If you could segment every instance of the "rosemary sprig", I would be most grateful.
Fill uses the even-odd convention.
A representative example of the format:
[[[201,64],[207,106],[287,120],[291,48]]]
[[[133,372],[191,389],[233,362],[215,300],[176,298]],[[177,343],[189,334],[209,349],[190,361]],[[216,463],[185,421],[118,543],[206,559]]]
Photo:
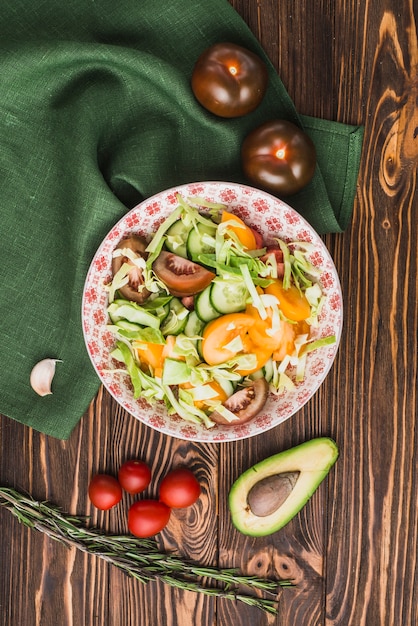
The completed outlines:
[[[235,569],[204,567],[197,565],[171,553],[161,551],[154,539],[141,539],[126,535],[106,535],[96,529],[86,527],[84,518],[64,514],[59,508],[47,502],[40,502],[11,488],[0,487],[0,505],[5,507],[23,524],[44,533],[49,537],[68,546],[99,557],[117,567],[129,576],[145,584],[158,579],[171,586],[185,590],[242,602],[276,615],[277,596],[279,588],[293,585],[290,581],[266,579],[255,576],[241,574]],[[259,591],[270,598],[250,594]]]

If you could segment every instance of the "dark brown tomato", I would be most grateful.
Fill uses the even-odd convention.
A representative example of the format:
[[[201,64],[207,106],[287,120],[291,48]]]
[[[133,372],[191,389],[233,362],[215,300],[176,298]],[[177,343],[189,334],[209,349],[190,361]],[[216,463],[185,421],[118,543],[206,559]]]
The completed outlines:
[[[132,263],[128,257],[124,256],[119,256],[112,259],[112,272],[114,276],[125,262],[133,266],[129,273],[129,282],[124,286],[118,289],[119,293],[126,299],[140,303],[144,302],[151,293],[145,288],[138,290],[143,283],[142,270]],[[126,248],[131,250],[139,257],[146,258],[146,241],[141,237],[136,235],[133,235],[120,241],[115,249]]]
[[[241,46],[231,43],[217,43],[203,52],[196,62],[192,75],[191,84],[193,93],[200,104],[215,115],[226,118],[240,117],[253,111],[261,102],[266,91],[268,80],[268,73],[266,65],[259,56]]]
[[[308,135],[294,124],[285,120],[272,120],[253,130],[244,140],[241,151],[242,164],[243,172],[250,182],[259,187],[282,196],[291,195],[299,191],[308,184],[314,175],[316,164],[316,152],[314,144]]]
[[[214,411],[210,414],[210,418],[216,423],[220,424],[233,426],[247,422],[258,414],[265,404],[268,396],[269,389],[269,385],[265,378],[261,378],[254,381],[251,385],[236,392],[225,401],[224,406],[230,411],[236,415],[238,419],[230,422],[226,418],[216,411]]]
[[[208,286],[216,275],[198,264],[170,252],[162,251],[153,264],[153,269],[158,278],[164,283],[171,294],[181,298],[198,293]]]

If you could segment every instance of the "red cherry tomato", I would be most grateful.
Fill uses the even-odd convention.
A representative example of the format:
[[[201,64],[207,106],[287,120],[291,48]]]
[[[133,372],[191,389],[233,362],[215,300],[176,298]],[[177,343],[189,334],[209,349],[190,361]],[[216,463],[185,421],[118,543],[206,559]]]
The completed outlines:
[[[200,485],[194,474],[189,470],[185,468],[178,468],[173,470],[165,476],[160,485],[160,500],[168,506],[172,508],[181,508],[190,506],[196,502],[200,495],[201,491]]]
[[[251,112],[261,103],[267,87],[268,79],[268,70],[262,59],[252,52],[238,45],[231,43],[217,43],[204,51],[197,61],[194,68],[191,81],[192,91],[201,105],[211,112],[221,117],[228,118],[240,117]]]
[[[118,504],[122,497],[122,488],[115,477],[105,474],[96,474],[89,483],[88,493],[90,500],[95,507],[101,510],[107,510]]]
[[[316,150],[310,137],[294,124],[284,120],[272,120],[253,130],[243,141],[241,153],[243,171],[247,178],[255,185],[282,196],[292,195],[307,185],[313,177],[316,165]]]
[[[198,264],[170,252],[162,251],[153,264],[153,270],[158,277],[167,287],[171,294],[178,297],[182,297],[198,293],[208,286],[215,276],[215,274]]]
[[[118,479],[121,486],[124,490],[131,494],[136,494],[141,492],[147,488],[151,480],[151,471],[149,467],[145,462],[138,460],[129,460],[120,467],[118,474]]]
[[[128,515],[128,527],[130,532],[135,536],[143,538],[150,537],[160,532],[167,524],[170,518],[171,510],[167,505],[162,502],[150,499],[148,500],[141,500],[136,502],[129,508]]]

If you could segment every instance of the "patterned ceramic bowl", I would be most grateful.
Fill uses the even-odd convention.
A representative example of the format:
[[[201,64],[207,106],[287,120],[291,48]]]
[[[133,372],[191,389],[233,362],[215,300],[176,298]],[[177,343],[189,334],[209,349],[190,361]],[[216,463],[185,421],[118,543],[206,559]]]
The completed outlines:
[[[152,428],[168,435],[183,439],[206,442],[224,442],[242,439],[257,435],[273,428],[293,415],[309,400],[322,384],[332,365],[338,348],[342,328],[343,310],[340,282],[333,262],[323,242],[307,221],[281,200],[255,188],[239,184],[222,182],[199,182],[179,186],[157,194],[141,203],[126,214],[110,231],[96,252],[87,275],[83,296],[82,313],[83,331],[88,352],[98,376],[108,391],[126,411]],[[110,355],[115,343],[114,335],[107,329],[107,293],[105,286],[112,279],[111,266],[113,250],[120,239],[134,233],[150,238],[162,222],[177,207],[176,193],[184,197],[197,196],[213,202],[221,202],[262,235],[266,243],[273,243],[273,238],[278,237],[285,241],[303,241],[313,243],[313,251],[307,255],[310,262],[321,270],[319,281],[326,298],[319,317],[319,326],[312,331],[312,339],[336,335],[335,344],[319,348],[308,354],[304,380],[295,384],[293,389],[285,389],[277,395],[271,394],[262,411],[248,423],[235,426],[216,426],[210,429],[187,422],[176,415],[168,416],[163,403],[150,405],[143,399],[134,398],[128,375],[123,372],[112,372],[117,366]],[[292,377],[292,369],[287,372]]]

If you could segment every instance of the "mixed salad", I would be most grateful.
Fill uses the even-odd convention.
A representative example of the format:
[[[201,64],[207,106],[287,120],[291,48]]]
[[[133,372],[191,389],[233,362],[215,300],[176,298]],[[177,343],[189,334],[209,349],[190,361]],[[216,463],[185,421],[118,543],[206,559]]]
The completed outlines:
[[[263,407],[269,394],[291,388],[304,377],[307,356],[313,349],[336,342],[335,336],[312,339],[312,329],[318,325],[318,318],[325,296],[318,281],[319,270],[307,260],[313,244],[302,242],[286,242],[278,238],[268,248],[258,233],[222,204],[214,204],[200,198],[185,199],[178,194],[178,206],[158,228],[149,243],[136,234],[121,240],[113,253],[111,283],[107,285],[109,328],[116,338],[111,355],[130,376],[135,398],[144,397],[148,402],[163,401],[169,413],[210,428],[216,424],[235,425],[252,419]]]

